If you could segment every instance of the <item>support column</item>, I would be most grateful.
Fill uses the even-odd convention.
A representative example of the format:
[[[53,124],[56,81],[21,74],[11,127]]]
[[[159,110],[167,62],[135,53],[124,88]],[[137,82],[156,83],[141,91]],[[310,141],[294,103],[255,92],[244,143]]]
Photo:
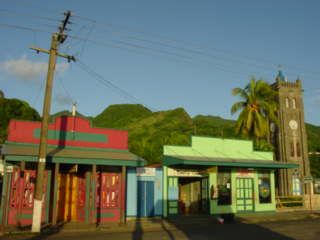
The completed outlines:
[[[7,198],[7,194],[9,193],[8,189],[10,188],[6,187],[11,184],[6,182],[8,181],[7,176],[6,168],[7,170],[6,162],[3,158],[3,181],[1,197],[0,214],[1,225],[0,232],[4,232],[6,221],[7,216],[6,215]]]
[[[59,163],[55,163],[54,178],[53,202],[52,207],[53,207],[52,218],[52,225],[56,225],[57,223],[58,208],[59,208],[58,204],[58,200],[59,184],[58,180],[59,178]]]
[[[120,222],[123,224],[125,224],[126,220],[125,212],[126,208],[125,205],[126,207],[126,166],[122,166],[121,183],[121,199],[120,216]]]
[[[168,187],[167,178],[168,180],[167,175],[167,167],[165,166],[163,166],[163,217],[167,217],[168,215]]]
[[[20,171],[23,172],[25,171],[25,161],[21,161],[20,166]]]
[[[91,219],[91,223],[96,223],[97,221],[96,216],[97,214],[95,205],[96,185],[96,176],[97,168],[95,164],[93,165],[92,166],[92,170],[91,187],[91,194],[90,201]]]

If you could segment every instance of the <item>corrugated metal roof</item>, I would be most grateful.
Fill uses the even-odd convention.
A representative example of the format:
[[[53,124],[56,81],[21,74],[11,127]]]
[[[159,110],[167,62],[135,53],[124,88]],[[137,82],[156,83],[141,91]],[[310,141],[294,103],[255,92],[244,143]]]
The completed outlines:
[[[59,147],[55,147],[49,146],[47,149],[47,156],[50,157],[74,158],[96,159],[119,160],[140,161],[144,161],[143,159],[132,153],[128,151],[125,151],[109,149],[105,151],[94,149],[83,148],[83,149],[79,148],[75,148],[65,147],[66,148]],[[28,146],[24,145],[6,144],[5,143],[3,151],[5,156],[11,155],[22,156],[38,156],[39,150],[38,145],[32,145]]]

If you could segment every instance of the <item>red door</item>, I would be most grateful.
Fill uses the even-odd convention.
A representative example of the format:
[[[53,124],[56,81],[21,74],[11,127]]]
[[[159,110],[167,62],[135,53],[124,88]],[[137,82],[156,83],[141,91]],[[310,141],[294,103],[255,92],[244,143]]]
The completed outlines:
[[[10,225],[31,225],[32,221],[33,205],[35,184],[36,180],[36,170],[26,170],[22,172],[18,169],[13,169],[11,181],[10,196],[9,200],[8,223]],[[42,209],[42,221],[45,221],[46,211],[46,194],[48,172],[45,170],[44,180],[45,184],[43,189],[44,199]]]
[[[118,221],[120,220],[121,196],[121,173],[97,173],[96,198],[96,210],[97,222],[101,223],[105,222]]]
[[[78,185],[77,202],[77,221],[82,222],[86,221],[85,220],[85,215],[86,191],[86,180],[84,176],[78,176]]]

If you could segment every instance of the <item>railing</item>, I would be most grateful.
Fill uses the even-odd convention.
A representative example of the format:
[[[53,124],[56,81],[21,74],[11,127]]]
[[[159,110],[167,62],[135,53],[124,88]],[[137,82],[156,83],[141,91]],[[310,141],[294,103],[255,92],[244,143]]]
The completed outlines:
[[[282,208],[297,208],[304,207],[304,201],[303,196],[276,196],[276,207],[281,209]]]

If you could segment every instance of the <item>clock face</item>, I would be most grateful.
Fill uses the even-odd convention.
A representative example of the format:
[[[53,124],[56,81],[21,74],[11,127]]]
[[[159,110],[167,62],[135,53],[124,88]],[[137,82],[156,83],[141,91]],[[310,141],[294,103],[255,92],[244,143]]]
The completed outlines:
[[[298,128],[298,124],[297,121],[293,120],[290,120],[289,122],[289,126],[292,130],[296,130]]]

